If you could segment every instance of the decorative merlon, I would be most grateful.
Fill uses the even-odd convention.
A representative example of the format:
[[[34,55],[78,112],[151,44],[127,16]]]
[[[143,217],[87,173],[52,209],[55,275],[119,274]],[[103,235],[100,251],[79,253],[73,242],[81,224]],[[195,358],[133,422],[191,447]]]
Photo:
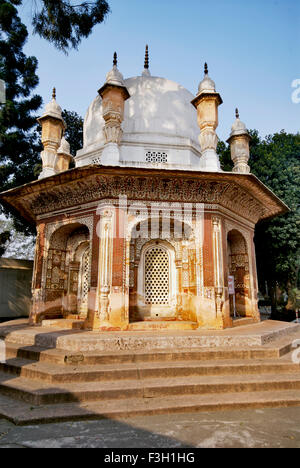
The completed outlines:
[[[219,158],[216,152],[218,138],[215,131],[218,125],[218,106],[223,102],[220,95],[216,91],[215,83],[208,75],[208,68],[205,62],[204,71],[204,79],[200,82],[197,96],[192,101],[192,103],[197,110],[198,119],[198,123],[200,130],[199,142],[201,147],[202,157],[202,165],[204,170],[219,171],[220,169],[220,165]]]
[[[229,139],[226,141],[230,144],[231,154],[231,158],[234,164],[233,172],[246,173],[250,173],[250,168],[248,164],[249,159],[250,155],[249,145],[251,138],[246,128],[245,124],[241,121],[239,117],[239,112],[236,108],[236,119],[232,127],[231,133]]]
[[[57,155],[56,170],[58,172],[62,172],[68,170],[71,160],[73,159],[71,154],[70,153],[70,145],[67,141],[63,135],[61,142],[61,144],[57,151]]]
[[[105,122],[105,125],[103,131],[106,143],[102,153],[101,162],[102,165],[115,165],[119,164],[120,155],[119,152],[119,147],[122,136],[122,130],[121,125],[124,118],[124,103],[130,96],[130,95],[125,85],[123,76],[119,71],[117,67],[117,55],[115,51],[113,62],[113,69],[107,74],[106,81],[103,87],[98,91],[102,99],[103,118]]]
[[[62,117],[62,112],[61,108],[56,101],[56,91],[53,87],[52,99],[45,107],[43,115],[37,119],[42,128],[42,143],[45,149],[41,152],[42,164],[42,171],[39,177],[40,179],[54,175],[58,172],[56,168],[57,160],[57,151],[60,145],[63,134],[66,128],[66,125]]]

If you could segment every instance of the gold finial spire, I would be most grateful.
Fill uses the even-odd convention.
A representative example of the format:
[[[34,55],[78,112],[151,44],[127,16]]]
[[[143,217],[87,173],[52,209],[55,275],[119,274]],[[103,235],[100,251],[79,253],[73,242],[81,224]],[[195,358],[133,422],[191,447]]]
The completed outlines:
[[[145,50],[145,55],[144,68],[148,70],[149,68],[149,49],[147,44]]]
[[[208,73],[208,66],[206,62],[205,61],[204,68],[204,74],[207,75]]]
[[[239,119],[239,111],[237,107],[235,110],[236,118]]]
[[[52,98],[55,99],[56,99],[56,89],[54,86],[52,93]]]
[[[117,54],[118,53],[114,52],[113,61],[113,66],[117,66]]]

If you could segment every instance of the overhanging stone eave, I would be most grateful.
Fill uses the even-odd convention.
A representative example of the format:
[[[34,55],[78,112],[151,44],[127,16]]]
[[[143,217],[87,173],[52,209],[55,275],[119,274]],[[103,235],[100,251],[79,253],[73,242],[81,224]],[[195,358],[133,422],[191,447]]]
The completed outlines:
[[[203,183],[208,182],[218,183],[224,182],[231,183],[245,191],[258,203],[263,207],[264,214],[259,217],[256,222],[289,212],[289,208],[267,187],[253,174],[241,174],[229,172],[188,171],[177,169],[170,169],[166,170],[162,169],[127,167],[104,166],[98,165],[91,165],[78,168],[74,168],[47,178],[37,180],[7,191],[0,194],[0,202],[5,206],[16,211],[21,216],[33,225],[36,221],[36,215],[32,210],[30,206],[31,200],[44,192],[51,192],[57,188],[62,189],[73,182],[79,181],[95,175],[109,177],[123,177],[121,176],[148,177],[154,176],[164,180],[177,178],[180,181],[186,179],[203,180]],[[49,209],[49,213],[53,210]]]

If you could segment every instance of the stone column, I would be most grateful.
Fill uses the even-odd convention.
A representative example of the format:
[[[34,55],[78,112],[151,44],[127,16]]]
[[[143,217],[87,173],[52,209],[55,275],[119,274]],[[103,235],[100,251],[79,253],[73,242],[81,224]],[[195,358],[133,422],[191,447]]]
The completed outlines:
[[[182,318],[182,261],[181,259],[177,259],[175,263],[176,264],[177,280],[177,316],[178,318]]]
[[[112,252],[112,212],[108,210],[104,212],[101,220],[100,237],[100,247],[99,270],[99,324],[100,329],[106,329],[111,327],[109,320],[109,314],[110,310],[109,306],[110,302],[109,295],[111,291],[111,274]]]
[[[100,261],[99,263],[100,249],[100,239],[101,221],[101,217],[100,213],[94,212],[93,219],[93,229],[90,233],[91,262],[91,269],[90,286],[88,296],[88,312],[87,317],[85,320],[84,328],[89,329],[99,329],[100,325],[99,314],[99,296],[98,291],[99,275]]]
[[[32,289],[32,298],[30,315],[29,319],[29,323],[33,325],[37,323],[39,314],[42,312],[44,307],[43,302],[44,291],[42,291],[42,282],[43,264],[45,244],[45,223],[37,224],[37,235],[35,249],[34,266],[33,270]]]
[[[57,156],[55,169],[57,173],[65,171],[69,170],[69,166],[72,159],[72,155],[70,153],[70,146],[66,139],[65,139],[63,135],[60,146],[57,151]]]
[[[236,120],[233,125],[230,137],[227,141],[230,145],[231,153],[231,158],[234,164],[233,172],[242,173],[250,173],[250,168],[248,164],[250,155],[249,144],[251,138],[248,132],[244,123],[240,121],[238,109],[236,109]]]
[[[117,68],[117,55],[115,52],[114,57],[113,68],[107,75],[105,84],[100,88],[98,92],[102,99],[103,116],[105,123],[104,132],[105,142],[105,146],[102,153],[101,160],[101,165],[118,165],[120,160],[119,146],[122,135],[122,130],[121,126],[124,116],[124,103],[130,96],[128,91],[124,83],[124,80],[122,75]]]
[[[257,270],[256,259],[254,239],[254,233],[251,237],[251,247],[249,253],[249,274],[253,277],[251,278],[250,276],[250,283],[252,287],[251,289],[252,289],[251,297],[253,305],[253,311],[252,316],[255,322],[259,322],[261,321],[260,314],[258,306],[258,285]]]
[[[42,127],[42,143],[45,149],[41,152],[42,164],[42,171],[39,177],[40,179],[54,175],[57,173],[57,151],[60,145],[64,130],[65,130],[66,126],[62,118],[60,106],[57,104],[56,99],[55,88],[54,88],[51,102],[46,105],[44,114],[38,119],[38,121]]]
[[[205,64],[205,76],[202,82],[200,83],[198,93],[195,99],[193,99],[192,103],[197,110],[198,122],[200,129],[200,133],[199,140],[202,154],[201,159],[203,169],[209,171],[216,171],[220,170],[219,158],[216,152],[218,138],[215,131],[218,125],[218,106],[223,102],[220,96],[215,89],[215,83],[209,78],[208,73],[207,64]]]
[[[223,324],[222,316],[223,294],[224,281],[223,280],[223,272],[222,251],[221,228],[221,223],[220,218],[214,216],[212,217],[213,231],[213,247],[214,269],[215,297],[216,305],[216,312],[217,322],[222,321]]]
[[[129,249],[130,245],[130,240],[126,241],[127,234],[126,223],[127,216],[126,209],[119,207],[114,209],[114,223],[113,244],[112,267],[112,287],[110,299],[110,304],[111,308],[110,315],[110,322],[112,327],[116,330],[127,329],[129,322],[129,317],[128,313],[129,307],[129,257],[130,253]]]

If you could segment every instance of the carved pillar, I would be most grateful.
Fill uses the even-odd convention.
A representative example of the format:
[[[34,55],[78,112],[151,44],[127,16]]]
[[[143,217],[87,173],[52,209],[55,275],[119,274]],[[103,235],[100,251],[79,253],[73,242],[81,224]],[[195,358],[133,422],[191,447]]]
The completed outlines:
[[[221,226],[221,221],[219,217],[214,216],[212,217],[213,233],[213,248],[214,270],[215,298],[216,308],[216,317],[222,328],[224,324],[224,319],[222,311],[223,301],[224,278],[223,277],[223,262],[222,249]]]
[[[119,162],[119,146],[122,135],[122,130],[121,126],[124,116],[124,103],[130,96],[128,91],[124,83],[124,80],[122,75],[117,68],[117,55],[115,52],[114,57],[113,68],[107,75],[105,84],[100,88],[98,92],[102,99],[103,116],[105,123],[104,131],[105,143],[106,143],[101,156],[101,164],[106,165],[117,165]]]
[[[95,329],[99,328],[99,305],[98,290],[99,270],[100,240],[100,234],[101,218],[100,214],[96,211],[93,215],[93,225],[91,230],[90,228],[90,244],[91,254],[90,259],[91,263],[90,272],[90,286],[88,294],[88,311],[84,326],[87,329]]]
[[[71,314],[78,314],[78,298],[77,300],[78,292],[79,277],[80,267],[80,263],[74,261],[69,263],[68,270],[68,279],[69,283],[68,288],[68,312]]]
[[[202,154],[201,159],[203,169],[207,170],[216,171],[220,170],[220,165],[218,156],[216,152],[218,138],[215,131],[218,125],[218,106],[223,102],[220,96],[215,89],[215,83],[209,78],[208,73],[207,66],[205,63],[205,76],[203,80],[200,84],[198,93],[195,99],[192,100],[192,103],[197,110],[198,122],[200,129],[200,133],[199,140]]]
[[[176,265],[176,270],[177,276],[176,274],[177,282],[176,286],[177,290],[177,314],[179,318],[182,318],[182,261],[178,259],[177,259],[175,263]]]
[[[42,164],[42,171],[39,177],[40,179],[51,176],[57,173],[57,151],[60,145],[62,136],[66,126],[62,118],[60,106],[57,104],[55,90],[54,88],[51,102],[46,105],[44,114],[38,119],[38,121],[42,127],[42,143],[45,149],[41,152]]]
[[[45,238],[45,223],[37,224],[37,235],[35,249],[34,266],[33,270],[32,287],[32,298],[30,315],[29,319],[29,323],[33,325],[37,323],[39,314],[43,309],[43,297],[42,284],[43,262],[44,258]]]
[[[100,254],[99,277],[99,312],[100,328],[106,327],[110,327],[109,320],[109,296],[111,288],[111,278],[112,234],[112,211],[105,211],[101,220],[100,241]]]
[[[230,138],[226,141],[230,144],[231,154],[231,158],[234,164],[233,172],[244,173],[250,173],[250,168],[248,164],[250,155],[249,146],[249,142],[252,140],[248,132],[244,123],[240,121],[239,116],[238,109],[236,109],[236,120],[232,127]]]
[[[252,295],[253,309],[253,315],[252,313],[253,318],[256,322],[260,322],[261,318],[260,319],[260,314],[258,306],[258,283],[257,274],[256,257],[254,240],[253,239],[254,235],[252,235],[251,238],[251,247],[249,253],[249,268],[251,264],[250,272],[249,272],[252,277],[252,289],[251,287],[252,291],[251,297]]]
[[[55,169],[57,173],[65,171],[67,171],[69,168],[70,163],[72,159],[72,157],[70,153],[70,146],[69,144],[63,136],[61,142],[60,146],[57,151],[57,156]]]

